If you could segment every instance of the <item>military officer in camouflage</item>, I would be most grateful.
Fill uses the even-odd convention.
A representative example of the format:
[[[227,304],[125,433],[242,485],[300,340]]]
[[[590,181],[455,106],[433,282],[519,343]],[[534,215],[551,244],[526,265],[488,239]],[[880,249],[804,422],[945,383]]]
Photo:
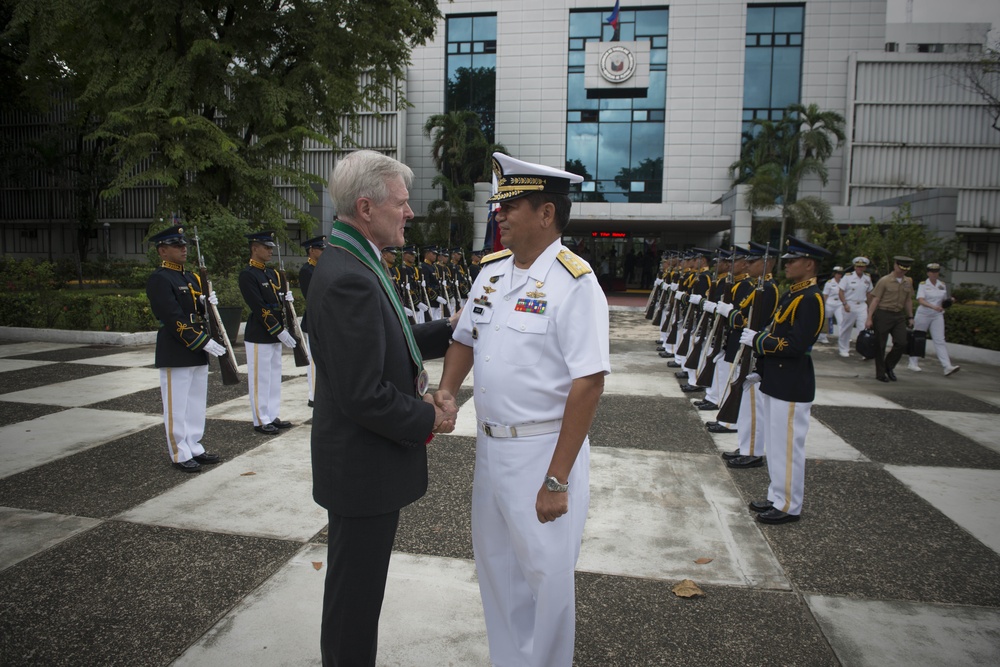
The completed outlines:
[[[205,427],[207,398],[208,354],[217,357],[227,354],[226,348],[210,338],[203,320],[206,298],[218,303],[214,293],[206,296],[198,275],[184,270],[187,253],[187,240],[182,226],[173,226],[151,237],[149,241],[155,245],[162,264],[149,278],[146,289],[152,311],[160,323],[156,342],[155,365],[159,370],[168,452],[173,466],[184,472],[199,472],[203,464],[214,464],[220,462],[220,456],[206,452],[201,442]]]

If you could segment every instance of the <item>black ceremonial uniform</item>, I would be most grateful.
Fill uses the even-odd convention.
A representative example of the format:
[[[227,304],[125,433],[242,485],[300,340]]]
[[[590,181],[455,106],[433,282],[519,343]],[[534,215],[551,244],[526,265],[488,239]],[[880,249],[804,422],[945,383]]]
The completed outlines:
[[[146,292],[154,315],[160,323],[156,341],[155,364],[156,368],[200,366],[208,365],[208,356],[202,349],[210,339],[204,323],[205,307],[197,298],[203,293],[199,277],[192,272],[184,271],[182,266],[165,262],[163,266],[155,270],[147,282]]]
[[[409,308],[411,304],[414,310],[422,300],[422,294],[420,288],[421,273],[419,269],[416,265],[409,265],[404,262],[400,269],[400,279],[403,290],[403,305]]]
[[[424,283],[429,302],[430,309],[440,311],[441,304],[437,302],[437,298],[443,295],[440,288],[438,274],[435,268],[435,264],[425,260],[419,265],[420,275],[421,279]]]
[[[275,344],[280,342],[277,336],[284,328],[283,304],[280,297],[282,287],[280,279],[276,271],[251,260],[250,264],[240,273],[238,282],[241,293],[251,312],[245,326],[244,341],[262,344]]]
[[[732,289],[734,310],[730,313],[727,323],[729,327],[729,334],[727,335],[725,360],[731,364],[734,360],[740,345],[739,341],[743,328],[749,326],[747,319],[750,314],[751,306],[756,303],[754,310],[754,318],[765,325],[772,318],[778,299],[778,288],[769,274],[765,279],[761,292],[756,290],[756,278],[748,276],[734,285]]]

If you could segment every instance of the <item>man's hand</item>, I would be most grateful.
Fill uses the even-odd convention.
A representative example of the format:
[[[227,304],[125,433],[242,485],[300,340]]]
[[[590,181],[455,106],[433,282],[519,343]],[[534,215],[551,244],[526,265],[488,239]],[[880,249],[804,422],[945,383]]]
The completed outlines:
[[[536,497],[536,511],[537,517],[540,523],[545,523],[554,521],[568,512],[568,492],[553,492],[548,490],[544,483],[543,483]]]
[[[297,344],[295,340],[287,330],[283,330],[277,334],[277,338],[278,338],[280,342],[290,349],[294,349]]]
[[[448,304],[447,300],[440,296],[439,295],[436,299],[437,303],[444,306],[447,306]]]
[[[846,302],[844,303],[843,304],[844,310],[846,313],[850,313],[851,311],[850,307]]]
[[[735,307],[731,304],[723,302],[719,302],[716,309],[718,314],[727,319]]]
[[[753,330],[754,329],[746,328],[742,331],[740,338],[740,344],[748,346],[752,346],[754,337],[756,336],[758,332]]]
[[[871,329],[873,326],[873,320],[871,316],[870,316],[866,319],[865,324],[865,329]]]
[[[290,289],[285,294],[285,300],[290,303],[295,301],[294,296]]]
[[[225,347],[214,340],[210,339],[204,346],[204,351],[214,357],[220,357],[228,353]]]
[[[435,412],[435,419],[432,432],[437,433],[451,433],[454,429],[458,411],[457,404],[452,396],[447,392],[441,392],[440,390],[433,396],[427,393],[423,397],[424,401],[434,406]],[[441,398],[441,404],[437,403],[439,394],[444,394]]]
[[[705,312],[711,314],[716,312],[717,304],[714,302],[709,301],[705,301],[702,307]]]
[[[689,298],[691,304],[696,306],[700,304],[703,299],[702,295],[692,294]]]

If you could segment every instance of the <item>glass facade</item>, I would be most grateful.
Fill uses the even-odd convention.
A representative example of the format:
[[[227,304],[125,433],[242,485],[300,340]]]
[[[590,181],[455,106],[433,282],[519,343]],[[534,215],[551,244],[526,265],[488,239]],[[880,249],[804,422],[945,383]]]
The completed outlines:
[[[768,6],[754,5],[747,8],[746,50],[744,80],[743,122],[745,131],[750,128],[750,121],[756,118],[778,120],[789,105],[800,102],[804,21],[804,5],[788,5]]]
[[[583,176],[585,181],[571,194],[576,201],[642,202],[661,202],[664,153],[664,127],[669,11],[665,8],[619,11],[619,40],[625,42],[649,40],[651,47],[650,84],[645,97],[592,99],[588,97],[584,82],[586,43],[611,41],[615,30],[605,20],[609,10],[572,12],[570,16],[568,53],[566,169]]]
[[[490,142],[494,141],[495,133],[496,52],[497,36],[497,15],[447,16],[446,35],[446,82],[445,111],[474,111],[480,115],[484,132]]]

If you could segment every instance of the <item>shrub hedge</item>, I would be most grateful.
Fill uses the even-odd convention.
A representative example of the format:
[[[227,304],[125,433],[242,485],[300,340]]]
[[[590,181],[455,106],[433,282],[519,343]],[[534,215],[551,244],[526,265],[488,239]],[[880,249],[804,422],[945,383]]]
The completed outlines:
[[[955,305],[946,310],[945,317],[946,328],[945,335],[947,342],[1000,351],[1000,309],[993,307],[966,305]]]
[[[145,295],[133,295],[111,294],[98,295],[64,290],[45,292],[0,293],[0,325],[18,327],[102,331],[134,332],[155,330],[158,326]]]

